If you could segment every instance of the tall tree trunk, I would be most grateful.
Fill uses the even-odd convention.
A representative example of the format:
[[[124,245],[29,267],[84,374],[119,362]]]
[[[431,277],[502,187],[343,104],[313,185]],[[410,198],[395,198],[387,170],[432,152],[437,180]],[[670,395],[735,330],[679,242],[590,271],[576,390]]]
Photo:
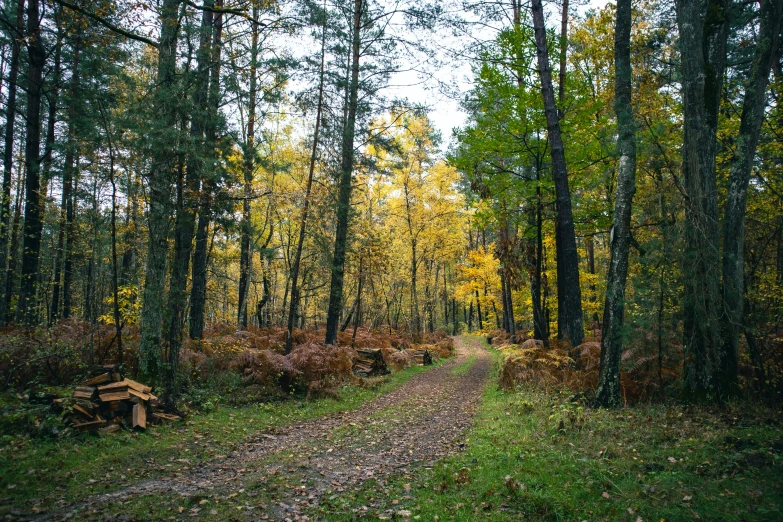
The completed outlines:
[[[546,30],[541,0],[531,0],[538,64],[538,68],[545,111],[552,163],[552,169],[555,188],[557,217],[555,227],[558,288],[558,336],[567,340],[575,347],[583,342],[584,331],[578,263],[578,253],[576,245],[574,225],[563,142],[560,130],[558,112],[554,97],[547,45]]]
[[[327,18],[324,12],[324,24],[322,28],[321,51],[318,99],[317,103],[315,125],[313,135],[313,141],[310,158],[309,168],[299,232],[299,237],[292,270],[292,283],[293,295],[298,297],[298,280],[303,246],[305,238],[312,186],[317,155],[323,104],[325,61],[326,27]],[[285,350],[286,354],[290,353],[292,346],[292,335],[294,322],[297,314],[298,299],[292,299],[288,313],[287,333]]]
[[[718,230],[717,183],[715,170],[717,121],[723,81],[726,50],[728,15],[727,0],[677,0],[677,15],[682,72],[682,83],[684,126],[683,166],[686,196],[685,247],[682,267],[684,288],[683,300],[685,357],[683,383],[686,396],[693,398],[714,397],[717,393],[715,378],[721,356],[719,319],[721,309],[719,283],[714,271],[719,264],[720,243]]]
[[[15,134],[17,86],[20,59],[21,42],[24,36],[24,0],[17,0],[15,33],[11,40],[12,44],[8,82],[8,95],[6,103],[6,118],[4,136],[3,171],[2,192],[0,196],[0,256],[4,260],[0,267],[0,290],[2,294],[0,298],[0,325],[4,325],[9,311],[12,297],[11,292],[14,277],[11,259],[15,254],[10,248],[11,224],[11,191]]]
[[[559,109],[559,116],[561,119],[563,115],[566,78],[567,55],[568,33],[569,7],[569,0],[563,0],[562,4],[561,23],[561,28],[559,42],[560,45],[559,54],[558,103],[560,104]]]
[[[175,240],[173,261],[171,272],[167,312],[168,316],[168,323],[165,327],[165,341],[164,354],[166,359],[165,400],[168,405],[173,405],[176,393],[176,377],[188,296],[187,286],[196,222],[196,212],[202,180],[205,176],[205,166],[206,148],[211,144],[205,144],[204,135],[208,114],[209,69],[211,64],[211,37],[213,14],[210,10],[215,2],[208,0],[204,0],[203,7],[197,61],[196,79],[192,88],[194,92],[193,109],[190,128],[190,140],[193,150],[187,161],[185,182],[179,195],[176,215],[174,236]]]
[[[54,20],[56,28],[56,39],[54,53],[53,73],[50,85],[47,91],[41,93],[48,101],[47,125],[44,152],[41,162],[41,187],[40,192],[42,199],[45,199],[51,177],[54,143],[55,145],[55,131],[61,82],[61,69],[62,47],[64,32],[61,19],[61,11],[55,4],[54,16]]]
[[[352,44],[351,76],[349,86],[349,97],[345,122],[343,130],[341,153],[341,168],[338,192],[337,213],[337,221],[334,252],[331,269],[330,296],[328,310],[325,340],[326,344],[335,344],[337,340],[337,331],[343,298],[344,274],[344,269],[347,246],[354,153],[355,125],[358,101],[360,48],[361,44],[361,17],[364,6],[363,0],[354,0]]]
[[[116,220],[117,216],[117,186],[115,174],[115,152],[111,135],[111,130],[108,123],[108,118],[104,115],[110,159],[110,167],[109,171],[112,188],[111,205],[111,245],[112,267],[112,293],[113,315],[115,330],[115,337],[117,345],[117,364],[122,368],[124,355],[123,350],[122,329],[119,300],[119,270],[118,261]]]
[[[258,30],[258,26],[255,22],[252,26],[250,61],[250,82],[248,106],[247,141],[244,153],[244,179],[243,206],[240,245],[240,276],[238,292],[238,329],[247,328],[247,304],[250,281],[250,271],[252,263],[251,240],[251,200],[253,177],[255,165],[255,135],[257,83]],[[253,19],[258,20],[257,7],[254,3],[253,10]]]
[[[610,234],[610,261],[606,292],[598,387],[596,394],[596,404],[605,407],[616,407],[621,405],[620,386],[620,364],[623,347],[624,303],[631,239],[631,216],[633,196],[635,192],[636,152],[635,126],[632,102],[632,69],[630,53],[630,38],[632,22],[632,11],[631,0],[617,0],[615,35],[615,97],[614,108],[617,116],[619,165],[613,222]]]
[[[176,53],[179,30],[179,8],[182,0],[163,0],[161,12],[161,30],[158,52],[157,81],[154,103],[160,119],[158,125],[152,130],[156,143],[148,184],[149,192],[149,212],[148,225],[149,239],[141,321],[141,337],[139,351],[139,371],[145,378],[157,381],[163,369],[161,347],[165,302],[164,296],[168,261],[169,220],[172,212],[171,195],[171,181],[174,177],[172,159],[175,155],[171,148],[171,135],[179,122],[175,76],[176,68]]]
[[[745,218],[748,187],[766,103],[766,89],[772,63],[779,41],[783,0],[764,0],[759,13],[760,29],[750,72],[746,84],[740,126],[730,172],[723,233],[723,329],[723,350],[718,381],[722,394],[734,394],[737,390],[739,340],[743,319]]]
[[[40,29],[39,0],[29,0],[27,10],[28,65],[26,88],[27,92],[25,162],[26,173],[24,226],[20,292],[16,320],[29,326],[38,321],[36,296],[42,226],[42,200],[40,192],[40,177],[41,157],[40,153],[41,121],[40,117],[43,69],[45,64],[45,52]]]
[[[19,235],[21,224],[21,215],[22,201],[24,192],[23,187],[25,183],[25,175],[23,171],[20,176],[17,176],[16,191],[13,220],[11,226],[11,240],[8,259],[8,270],[9,274],[15,274],[19,251]],[[10,300],[14,293],[14,289],[15,277],[8,277],[6,281],[6,294]],[[14,315],[9,302],[9,306],[6,310],[6,323],[13,321]]]
[[[80,33],[76,33],[74,45],[69,98],[68,117],[68,140],[63,171],[63,183],[61,200],[60,219],[58,234],[55,268],[50,314],[54,323],[60,318],[60,301],[61,287],[65,286],[61,280],[65,278],[61,271],[65,272],[64,265],[70,266],[70,259],[72,235],[70,233],[73,216],[72,194],[73,190],[74,163],[76,143],[76,104],[79,88],[79,58],[81,43]],[[63,312],[63,317],[68,318],[70,314],[70,296]],[[70,290],[70,278],[67,286]]]
[[[189,334],[191,339],[202,339],[205,323],[204,317],[206,298],[209,233],[210,224],[212,213],[212,194],[215,188],[215,181],[211,178],[216,172],[211,171],[207,180],[202,186],[195,240],[195,247],[193,259],[189,322]],[[210,116],[205,131],[205,141],[210,151],[217,138],[217,123],[219,114],[220,94],[220,81],[222,42],[223,18],[221,13],[217,13],[214,18],[214,32],[212,50],[212,61],[210,82],[209,103]],[[210,154],[209,159],[210,169],[216,169],[216,159]],[[223,0],[216,0],[215,7],[223,7]]]
[[[477,315],[479,327],[480,330],[483,330],[484,326],[483,325],[483,320],[481,308],[480,298],[478,289],[475,289],[475,297],[477,308]]]

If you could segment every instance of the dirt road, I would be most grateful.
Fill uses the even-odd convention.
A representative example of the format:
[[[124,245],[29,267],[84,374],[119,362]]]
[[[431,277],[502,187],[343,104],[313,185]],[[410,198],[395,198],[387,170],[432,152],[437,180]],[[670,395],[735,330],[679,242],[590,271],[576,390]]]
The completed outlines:
[[[352,411],[286,427],[272,434],[261,434],[218,462],[211,462],[186,474],[147,481],[49,514],[40,520],[82,519],[84,515],[112,512],[119,503],[141,498],[228,498],[229,493],[252,488],[258,498],[238,510],[247,509],[242,517],[265,520],[300,520],[307,507],[316,505],[325,493],[336,494],[352,489],[370,479],[382,481],[385,476],[410,472],[421,466],[427,466],[459,448],[464,442],[464,432],[470,425],[490,371],[490,356],[473,337],[456,338],[457,356],[441,366],[417,375],[396,390],[375,399]],[[188,511],[172,513],[176,520],[208,515],[209,510],[194,507]]]

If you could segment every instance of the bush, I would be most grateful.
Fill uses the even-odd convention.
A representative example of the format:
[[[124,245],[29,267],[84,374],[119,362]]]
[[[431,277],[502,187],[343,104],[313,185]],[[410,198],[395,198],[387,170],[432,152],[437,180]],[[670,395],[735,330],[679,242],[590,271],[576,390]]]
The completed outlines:
[[[344,347],[336,347],[313,343],[307,343],[294,348],[288,357],[298,384],[306,390],[308,396],[314,393],[326,392],[351,379],[354,353],[351,349]]]
[[[392,350],[388,355],[384,354],[386,360],[395,370],[399,371],[403,369],[414,365],[414,359],[408,352],[403,350],[399,351]]]
[[[522,384],[532,384],[538,387],[548,387],[558,384],[563,384],[567,382],[574,361],[562,350],[554,349],[548,350],[543,347],[543,342],[540,346],[533,343],[527,344],[534,340],[529,340],[522,344],[528,347],[516,347],[516,345],[509,345],[504,354],[500,374],[500,387],[505,390],[513,390]]]

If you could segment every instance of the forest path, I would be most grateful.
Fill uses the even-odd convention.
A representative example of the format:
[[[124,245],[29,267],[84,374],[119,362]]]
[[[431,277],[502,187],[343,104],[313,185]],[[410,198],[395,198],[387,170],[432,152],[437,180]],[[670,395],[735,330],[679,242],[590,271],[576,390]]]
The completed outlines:
[[[321,497],[349,492],[365,481],[374,479],[383,485],[383,477],[393,474],[404,474],[423,466],[428,466],[464,445],[463,435],[473,419],[490,372],[491,356],[476,337],[455,337],[456,356],[438,367],[415,376],[402,386],[351,411],[285,427],[271,434],[260,434],[223,459],[211,462],[187,472],[149,481],[96,497],[41,518],[47,520],[102,518],[116,512],[123,513],[120,503],[137,502],[168,503],[167,518],[192,520],[196,517],[212,520],[228,519],[225,510],[230,506],[239,520],[307,520],[300,515],[308,508],[317,505]]]

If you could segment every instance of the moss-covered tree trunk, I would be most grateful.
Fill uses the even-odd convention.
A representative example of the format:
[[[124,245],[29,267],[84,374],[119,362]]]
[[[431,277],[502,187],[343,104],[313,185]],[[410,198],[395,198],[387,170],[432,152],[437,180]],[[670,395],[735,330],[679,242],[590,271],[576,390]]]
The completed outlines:
[[[772,64],[779,41],[783,0],[767,0],[762,3],[760,13],[760,28],[750,72],[746,81],[739,133],[735,141],[736,145],[731,167],[723,227],[723,304],[724,316],[721,322],[722,328],[723,353],[721,359],[719,385],[723,394],[734,394],[737,390],[739,339],[743,322],[745,218],[748,188],[752,166],[766,105],[766,89]]]
[[[192,263],[192,277],[189,322],[189,334],[191,339],[202,339],[205,325],[204,319],[206,299],[207,273],[207,267],[209,256],[208,239],[212,214],[213,193],[216,185],[215,174],[216,159],[212,151],[213,147],[208,146],[205,150],[210,151],[206,159],[209,163],[210,171],[204,174],[206,178],[202,184],[195,239],[195,247]],[[209,101],[208,105],[210,116],[206,119],[205,136],[206,145],[214,144],[217,138],[217,130],[220,99],[220,81],[223,22],[223,14],[219,12],[214,15],[214,24],[212,48],[212,60],[210,71]],[[222,8],[223,4],[222,0],[216,0],[215,7]]]
[[[3,156],[3,185],[0,197],[0,289],[4,293],[0,299],[0,325],[5,324],[6,315],[11,306],[11,292],[14,275],[11,269],[14,265],[9,261],[14,254],[9,248],[11,241],[11,176],[14,164],[14,147],[16,116],[16,105],[17,83],[19,76],[19,57],[22,46],[21,36],[24,31],[24,0],[17,0],[16,7],[16,36],[11,39],[11,57],[9,61],[8,84],[8,92],[6,101],[5,122],[5,130]]]
[[[610,235],[610,260],[605,301],[599,377],[596,399],[598,406],[615,407],[621,405],[620,388],[620,364],[623,347],[624,303],[631,239],[631,214],[633,197],[635,192],[636,154],[635,124],[632,103],[632,70],[630,52],[630,38],[632,18],[631,0],[617,0],[614,56],[615,64],[615,98],[614,107],[617,118],[619,163],[613,222]]]
[[[25,145],[25,166],[26,172],[21,283],[16,318],[21,324],[32,325],[38,320],[36,297],[42,227],[42,198],[40,192],[40,172],[42,160],[40,152],[41,128],[41,107],[43,72],[46,56],[41,34],[39,4],[39,0],[29,0],[27,6],[27,28],[26,35],[28,51],[28,66],[25,85],[27,93],[25,123],[26,132]]]
[[[172,208],[171,187],[176,177],[175,166],[172,159],[175,155],[171,149],[172,142],[176,142],[178,118],[178,95],[176,87],[176,54],[179,31],[179,8],[182,0],[164,0],[161,9],[160,21],[161,26],[158,50],[157,83],[153,101],[158,123],[150,132],[154,142],[152,163],[148,177],[149,205],[148,230],[149,237],[141,319],[141,337],[139,351],[139,371],[147,380],[157,381],[163,370],[161,347],[165,303],[165,292],[169,250],[168,246]]]
[[[194,93],[190,129],[190,152],[186,163],[185,182],[178,194],[174,235],[174,254],[171,270],[164,349],[166,360],[165,399],[168,404],[172,404],[176,393],[176,375],[185,319],[185,311],[187,304],[187,287],[196,223],[196,212],[199,201],[199,193],[205,173],[206,150],[204,136],[209,110],[208,104],[209,74],[211,63],[211,42],[213,19],[213,14],[210,10],[215,3],[211,0],[204,0],[203,5],[195,80],[191,89]]]
[[[684,288],[683,303],[685,356],[683,382],[685,395],[692,398],[715,398],[717,393],[715,378],[721,355],[719,320],[721,309],[719,281],[714,270],[720,265],[720,251],[717,184],[715,171],[717,122],[726,53],[727,23],[727,0],[677,0],[677,17],[682,68],[682,87],[684,126],[683,169],[686,197],[685,244],[682,268]]]

